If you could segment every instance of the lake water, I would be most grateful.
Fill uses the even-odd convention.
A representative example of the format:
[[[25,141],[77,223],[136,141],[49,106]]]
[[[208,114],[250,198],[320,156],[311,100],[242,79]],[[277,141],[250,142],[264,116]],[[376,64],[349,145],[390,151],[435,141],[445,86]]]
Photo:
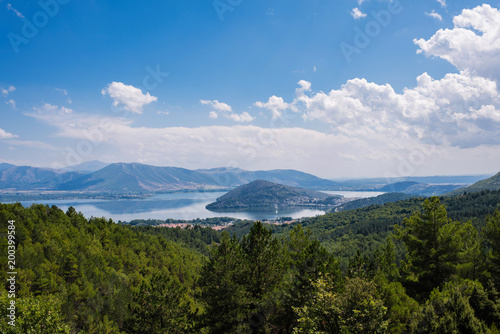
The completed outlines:
[[[198,218],[223,217],[258,220],[265,219],[276,219],[280,217],[289,217],[296,218],[309,217],[324,214],[324,210],[297,208],[292,208],[265,210],[257,210],[237,212],[214,212],[204,209],[206,205],[213,202],[227,192],[189,192],[183,193],[162,194],[143,199],[102,200],[92,199],[58,200],[35,201],[35,203],[54,205],[65,211],[71,206],[88,217],[103,217],[110,218],[116,221],[128,221],[136,219],[157,219],[164,220],[170,218],[175,219],[190,220]],[[323,191],[329,194],[337,194],[352,198],[364,198],[377,196],[384,193],[375,192]],[[23,206],[30,206],[34,201],[22,201]]]

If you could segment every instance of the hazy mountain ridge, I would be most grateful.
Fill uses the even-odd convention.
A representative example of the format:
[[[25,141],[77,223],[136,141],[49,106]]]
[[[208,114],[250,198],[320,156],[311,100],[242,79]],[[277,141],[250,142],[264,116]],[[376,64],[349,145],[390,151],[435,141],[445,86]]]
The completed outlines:
[[[500,172],[495,175],[489,178],[481,180],[467,187],[463,188],[457,189],[444,195],[451,196],[463,194],[465,192],[469,193],[476,192],[484,190],[492,190],[492,191],[500,189]]]
[[[332,196],[321,192],[300,188],[279,184],[263,180],[257,180],[248,184],[240,186],[217,199],[217,201],[206,206],[207,209],[212,210],[238,209],[249,208],[277,206],[323,206],[329,203],[333,204],[335,199],[340,199],[342,196]]]
[[[322,179],[313,175],[293,170],[249,171],[232,168],[219,168],[203,170],[192,170],[175,167],[159,167],[137,163],[114,163],[92,173],[74,172],[44,168],[13,166],[0,171],[0,189],[14,191],[22,190],[41,191],[73,191],[94,192],[143,193],[177,191],[216,190],[227,190],[260,179],[277,182],[287,185],[319,189],[330,189],[338,184],[329,180]]]

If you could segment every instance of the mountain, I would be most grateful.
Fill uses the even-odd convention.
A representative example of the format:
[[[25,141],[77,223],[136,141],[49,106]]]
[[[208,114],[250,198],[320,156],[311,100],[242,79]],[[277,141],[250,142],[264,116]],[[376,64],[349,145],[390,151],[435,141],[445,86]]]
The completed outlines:
[[[356,209],[361,208],[372,205],[382,205],[388,203],[400,201],[416,197],[419,196],[409,194],[399,193],[387,193],[375,197],[365,198],[358,199],[347,203],[341,204],[328,211],[332,212],[336,212]]]
[[[11,164],[5,163],[0,163],[0,171],[2,171],[12,167],[14,167],[16,166]]]
[[[29,167],[10,167],[0,172],[0,189],[13,191],[22,190],[34,190],[39,191],[50,190],[88,192],[127,193],[146,193],[168,191],[227,190],[259,179],[263,179],[287,185],[319,189],[331,189],[336,183],[332,181],[322,179],[309,174],[293,170],[250,171],[234,168],[220,168],[200,170],[192,170],[174,167],[159,167],[136,163],[115,163],[93,172],[90,171],[104,163],[97,161],[92,161],[80,165],[69,167],[72,171],[67,169],[57,170]]]
[[[95,172],[106,167],[111,164],[107,163],[106,163],[96,160],[92,160],[94,161],[88,161],[80,164],[67,167],[66,167],[61,170],[68,172],[75,172],[90,173]]]
[[[40,168],[25,166],[14,166],[0,171],[0,189],[5,190],[54,190],[59,184],[71,181],[72,180],[81,176],[81,173],[71,172],[63,172],[59,170],[44,168]]]
[[[331,199],[337,199],[341,196],[331,196],[321,192],[283,185],[263,180],[257,180],[248,184],[240,186],[217,199],[217,201],[206,206],[207,209],[212,210],[240,209],[247,208],[278,206],[315,206],[324,205]]]
[[[114,163],[98,171],[61,185],[60,190],[78,190],[95,191],[118,192],[145,192],[186,190],[216,189],[218,188],[212,178],[205,174],[187,169],[172,167],[158,167],[136,163]]]
[[[390,192],[388,193],[396,192],[414,195],[427,196],[437,196],[462,187],[462,185],[458,184],[433,184],[421,183],[413,181],[403,181],[387,185],[376,190],[383,192]]]
[[[262,180],[297,187],[301,187],[311,189],[325,190],[337,187],[338,183],[336,182],[320,178],[310,174],[294,170],[285,170],[255,171],[248,171],[237,168],[217,168],[213,169],[197,170],[200,172],[211,176],[220,186],[227,187],[233,187],[245,184],[257,180]]]
[[[465,192],[469,193],[476,192],[484,190],[499,190],[500,188],[500,172],[495,175],[491,177],[477,182],[467,187],[458,189],[445,194],[447,196],[451,196],[463,194]]]
[[[384,192],[403,192],[412,186],[419,184],[418,182],[410,181],[404,181],[402,182],[398,182],[390,184],[379,189],[379,191]]]

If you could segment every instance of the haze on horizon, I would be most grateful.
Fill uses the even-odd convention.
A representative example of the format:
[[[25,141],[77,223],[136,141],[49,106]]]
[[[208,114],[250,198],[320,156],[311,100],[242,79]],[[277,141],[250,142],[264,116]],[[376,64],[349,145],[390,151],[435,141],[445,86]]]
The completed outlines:
[[[236,167],[248,170],[295,169],[329,179],[399,176],[495,174],[500,168],[500,2],[425,0],[416,2],[392,0],[304,1],[188,1],[178,2],[152,1],[146,4],[133,1],[81,2],[61,0],[28,3],[0,0],[0,10],[3,20],[0,30],[0,163],[58,168],[93,160],[108,162],[130,162],[195,169],[222,167]]]

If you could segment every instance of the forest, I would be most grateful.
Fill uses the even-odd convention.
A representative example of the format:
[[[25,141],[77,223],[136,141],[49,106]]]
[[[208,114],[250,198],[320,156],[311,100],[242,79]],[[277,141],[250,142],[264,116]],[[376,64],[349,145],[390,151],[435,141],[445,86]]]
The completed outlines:
[[[0,333],[500,333],[500,191],[482,191],[445,198],[414,198],[392,203],[327,214],[287,225],[277,225],[240,221],[221,232],[206,227],[168,228],[135,224],[119,224],[104,218],[87,218],[70,207],[66,213],[54,206],[35,205],[26,208],[19,204],[0,204],[1,279],[6,283],[0,294]],[[7,319],[9,296],[7,249],[11,239],[16,241],[16,327],[9,325]],[[9,238],[9,221],[14,221],[16,238]]]

